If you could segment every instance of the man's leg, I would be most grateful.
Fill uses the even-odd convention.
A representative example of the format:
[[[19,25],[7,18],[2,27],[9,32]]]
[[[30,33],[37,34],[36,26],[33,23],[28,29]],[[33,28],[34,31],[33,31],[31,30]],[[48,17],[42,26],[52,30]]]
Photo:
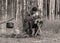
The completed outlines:
[[[30,22],[28,23],[29,25],[29,36],[32,36],[32,27],[30,26],[32,26]]]
[[[37,24],[34,24],[33,28],[36,28],[34,29],[35,33],[34,31],[34,37],[36,33],[38,29],[38,28]]]
[[[38,29],[36,28],[35,27],[35,31],[34,35],[35,35]]]

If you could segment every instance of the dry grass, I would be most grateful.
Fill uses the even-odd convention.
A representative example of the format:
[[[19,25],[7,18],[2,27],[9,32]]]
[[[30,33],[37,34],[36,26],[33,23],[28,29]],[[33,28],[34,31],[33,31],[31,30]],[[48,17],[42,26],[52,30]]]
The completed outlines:
[[[50,21],[46,20],[44,23],[43,27],[41,28],[42,30],[41,37],[37,37],[29,38],[0,38],[0,43],[60,43],[60,22],[58,21]]]

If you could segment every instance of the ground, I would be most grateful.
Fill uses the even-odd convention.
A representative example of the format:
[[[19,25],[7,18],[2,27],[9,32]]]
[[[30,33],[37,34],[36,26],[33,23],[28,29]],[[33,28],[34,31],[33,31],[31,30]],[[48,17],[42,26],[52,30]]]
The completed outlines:
[[[60,43],[60,22],[58,21],[47,21],[49,20],[45,21],[43,26],[41,30],[42,30],[41,35],[41,36],[37,37],[33,37],[29,38],[31,37],[27,38],[2,38],[1,36],[0,41],[0,43]]]
[[[20,39],[14,38],[0,38],[0,43],[60,43],[60,35],[58,36],[53,37],[53,36],[49,38],[46,38],[46,37],[42,39],[36,38],[18,38]]]

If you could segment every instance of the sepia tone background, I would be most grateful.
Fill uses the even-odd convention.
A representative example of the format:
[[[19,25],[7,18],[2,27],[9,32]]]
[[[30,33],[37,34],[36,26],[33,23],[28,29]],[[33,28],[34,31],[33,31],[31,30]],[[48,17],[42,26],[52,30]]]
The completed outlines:
[[[33,8],[33,7],[38,7],[39,10],[40,10],[40,14],[44,16],[44,19],[45,21],[44,21],[43,27],[41,29],[42,30],[42,34],[41,35],[43,40],[45,40],[46,38],[47,42],[46,43],[50,43],[51,42],[54,43],[54,42],[56,43],[59,43],[58,41],[60,41],[60,38],[59,37],[60,37],[60,0],[0,0],[0,35],[4,34],[4,35],[9,35],[13,33],[18,33],[18,32],[16,32],[16,29],[19,30],[20,35],[23,34],[22,30],[23,31],[23,29],[25,29],[25,27],[24,27],[24,19],[26,17],[27,12],[29,12],[31,10],[31,8]],[[14,23],[14,27],[11,29],[6,27],[6,24],[10,22]],[[27,40],[29,40],[32,41],[33,40],[33,42],[32,43],[35,41],[37,41],[38,39],[34,39],[33,37],[32,40],[31,39],[26,39],[26,41],[27,43],[30,43],[30,42],[27,42]],[[10,42],[9,41],[7,43],[13,43],[11,42],[13,40],[14,41],[15,39],[12,39]],[[21,41],[21,43],[25,43],[23,41]],[[44,42],[45,43],[44,41],[40,43],[43,43]],[[2,41],[2,43],[5,43]],[[3,41],[4,39],[2,39]],[[20,42],[21,39],[19,41]],[[22,40],[24,40],[23,38]],[[50,38],[52,38],[50,39]],[[0,40],[1,40],[1,39]],[[10,39],[9,39],[10,40]],[[17,39],[16,39],[17,40]],[[52,39],[53,39],[53,40]],[[6,40],[7,41],[7,40]],[[52,41],[51,40],[52,40]],[[56,42],[55,42],[56,41]],[[16,43],[17,43],[17,42]]]

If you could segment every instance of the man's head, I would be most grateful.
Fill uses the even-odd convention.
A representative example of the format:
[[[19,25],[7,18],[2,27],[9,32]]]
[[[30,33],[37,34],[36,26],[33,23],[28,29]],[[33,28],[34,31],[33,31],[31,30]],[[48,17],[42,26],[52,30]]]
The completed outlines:
[[[33,7],[31,10],[32,15],[37,11],[37,7]]]
[[[38,8],[34,7],[33,6],[32,11],[37,11],[37,9]]]

